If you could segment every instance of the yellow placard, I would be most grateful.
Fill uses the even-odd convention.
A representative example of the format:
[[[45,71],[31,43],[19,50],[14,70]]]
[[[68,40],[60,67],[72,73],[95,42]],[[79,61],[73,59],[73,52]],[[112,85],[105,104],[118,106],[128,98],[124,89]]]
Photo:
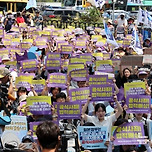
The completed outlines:
[[[92,56],[96,57],[100,57],[103,58],[103,53],[93,53]]]
[[[23,39],[22,42],[25,43],[33,43],[33,39]]]
[[[17,65],[17,61],[9,61],[4,64],[6,65],[11,65],[16,66]]]
[[[92,40],[97,39],[97,41],[102,42],[103,40],[103,39],[101,35],[92,35],[91,39],[92,37]]]
[[[49,104],[49,105],[53,104],[51,102],[51,98],[48,96],[31,96],[26,98],[28,99],[25,101],[27,101],[27,105],[30,106],[34,104],[32,103],[38,103],[36,102],[43,103],[44,102]],[[51,110],[51,109],[50,108],[50,110]]]
[[[20,38],[14,38],[13,37],[12,42],[16,42],[20,43]]]
[[[129,94],[132,93],[134,93],[133,89],[138,90],[137,89],[138,87],[140,91],[142,90],[140,89],[144,89],[145,91],[146,87],[145,82],[141,81],[137,82],[125,83],[124,86],[124,94],[126,98],[126,93],[129,92]],[[141,92],[138,94],[143,93]],[[136,89],[135,89],[135,88],[136,88]]]
[[[68,73],[73,70],[80,69],[84,69],[84,64],[69,64],[68,67]]]
[[[96,63],[96,67],[99,67],[101,65],[106,65],[104,64],[108,65],[111,65],[112,67],[112,60],[97,60]]]
[[[12,42],[11,39],[6,39],[8,40],[3,40],[3,42],[4,46],[8,46],[11,45]]]

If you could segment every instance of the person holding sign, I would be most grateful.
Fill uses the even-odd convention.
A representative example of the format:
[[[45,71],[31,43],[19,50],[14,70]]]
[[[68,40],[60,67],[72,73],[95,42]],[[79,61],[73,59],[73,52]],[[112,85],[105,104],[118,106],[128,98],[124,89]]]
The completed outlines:
[[[95,114],[94,116],[90,116],[86,114],[85,113],[89,104],[89,103],[91,99],[89,97],[88,100],[82,110],[82,119],[83,119],[87,122],[91,122],[96,126],[106,126],[108,127],[108,131],[110,134],[110,130],[112,125],[122,113],[123,111],[123,110],[120,104],[117,99],[117,97],[118,96],[114,95],[114,101],[116,102],[118,111],[114,114],[110,116],[106,117],[105,116],[106,112],[106,108],[104,104],[100,103],[96,104],[95,107]]]

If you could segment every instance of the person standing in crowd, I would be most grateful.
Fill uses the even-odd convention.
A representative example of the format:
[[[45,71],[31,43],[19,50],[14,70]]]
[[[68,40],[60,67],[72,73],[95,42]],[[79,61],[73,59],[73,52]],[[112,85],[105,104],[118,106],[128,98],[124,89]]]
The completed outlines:
[[[7,15],[5,19],[4,20],[4,28],[6,32],[10,32],[11,29],[13,24],[14,24],[14,21],[12,11],[9,10],[7,13]]]
[[[43,26],[42,28],[43,24],[43,18],[40,14],[39,10],[38,10],[34,13],[36,13],[36,15],[34,19],[34,22],[37,29],[41,29],[42,31]]]
[[[107,126],[108,128],[108,130],[109,134],[111,129],[110,127],[117,119],[121,114],[122,114],[123,110],[120,104],[117,100],[117,96],[115,94],[114,97],[114,101],[115,101],[117,105],[117,109],[118,109],[116,113],[110,116],[106,117],[105,118],[106,110],[106,106],[102,103],[97,103],[95,106],[95,114],[94,116],[90,116],[85,113],[89,104],[90,100],[90,98],[88,98],[88,100],[86,104],[84,106],[82,110],[82,119],[84,119],[86,123],[87,122],[91,122],[96,126]]]
[[[118,37],[118,34],[121,33],[125,35],[125,33],[127,25],[127,21],[125,17],[125,14],[123,13],[121,13],[120,16],[116,22],[117,26],[116,32]]]
[[[24,23],[25,21],[23,17],[22,17],[20,12],[17,12],[17,16],[16,20],[18,27],[20,23]]]
[[[38,139],[38,143],[40,147],[42,152],[56,152],[58,149],[59,144],[60,140],[60,131],[57,125],[52,122],[46,121],[38,125],[37,129],[36,130],[36,134]]]
[[[134,18],[130,17],[128,20],[128,34],[132,34],[133,30],[135,26],[134,22]]]

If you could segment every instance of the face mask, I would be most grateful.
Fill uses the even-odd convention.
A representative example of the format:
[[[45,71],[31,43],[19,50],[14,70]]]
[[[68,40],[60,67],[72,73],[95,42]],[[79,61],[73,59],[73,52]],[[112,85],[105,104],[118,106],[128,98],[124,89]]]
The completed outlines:
[[[124,16],[121,16],[122,21],[124,18]]]

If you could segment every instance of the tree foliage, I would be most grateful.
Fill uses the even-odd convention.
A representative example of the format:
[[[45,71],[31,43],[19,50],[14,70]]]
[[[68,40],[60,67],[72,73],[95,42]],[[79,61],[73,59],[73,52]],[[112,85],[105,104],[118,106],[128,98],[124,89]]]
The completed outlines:
[[[90,7],[92,8],[87,9],[86,13],[82,13],[82,14],[80,18],[80,19],[82,22],[91,23],[98,22],[102,22],[102,18],[101,15],[100,10],[95,7]]]

